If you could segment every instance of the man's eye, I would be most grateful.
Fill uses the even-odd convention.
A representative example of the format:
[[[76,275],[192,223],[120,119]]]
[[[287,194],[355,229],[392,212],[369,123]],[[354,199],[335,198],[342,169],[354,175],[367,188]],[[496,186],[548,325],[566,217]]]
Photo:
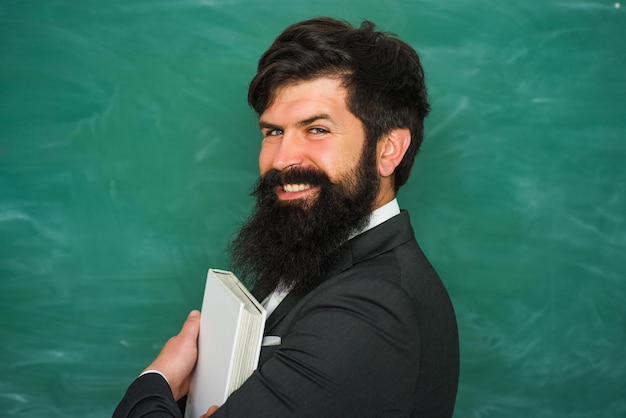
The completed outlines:
[[[264,132],[264,136],[266,137],[270,137],[279,136],[283,135],[283,131],[279,129],[272,129]]]
[[[315,128],[310,128],[309,131],[314,134],[325,134],[329,132],[327,129],[318,127],[313,127]]]

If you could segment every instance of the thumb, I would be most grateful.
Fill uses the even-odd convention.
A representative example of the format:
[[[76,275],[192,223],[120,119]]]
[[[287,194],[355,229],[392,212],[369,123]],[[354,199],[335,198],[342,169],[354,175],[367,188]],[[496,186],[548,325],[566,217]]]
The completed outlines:
[[[207,418],[209,417],[218,410],[218,406],[216,405],[214,405],[210,407],[205,414],[200,417],[201,418]]]
[[[189,337],[196,337],[199,333],[200,323],[200,319],[201,313],[197,310],[192,310],[189,314],[183,325],[179,335]]]

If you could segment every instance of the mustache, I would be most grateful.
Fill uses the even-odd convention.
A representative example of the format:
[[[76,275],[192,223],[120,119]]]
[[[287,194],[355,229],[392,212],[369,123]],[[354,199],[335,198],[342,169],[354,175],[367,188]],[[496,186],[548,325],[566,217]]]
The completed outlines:
[[[322,187],[331,185],[332,183],[330,179],[323,171],[311,168],[303,168],[297,167],[288,170],[282,171],[271,169],[258,179],[258,185],[255,189],[258,191],[262,191],[273,190],[274,188],[283,184],[309,184],[312,186],[320,186]]]

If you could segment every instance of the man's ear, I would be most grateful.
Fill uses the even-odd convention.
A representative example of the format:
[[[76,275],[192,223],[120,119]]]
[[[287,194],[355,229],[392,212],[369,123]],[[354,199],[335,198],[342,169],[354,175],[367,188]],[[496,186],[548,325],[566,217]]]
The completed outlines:
[[[377,145],[378,147],[378,171],[381,176],[386,177],[393,175],[395,169],[401,162],[411,142],[411,137],[410,130],[406,128],[396,128],[391,131],[382,138]]]

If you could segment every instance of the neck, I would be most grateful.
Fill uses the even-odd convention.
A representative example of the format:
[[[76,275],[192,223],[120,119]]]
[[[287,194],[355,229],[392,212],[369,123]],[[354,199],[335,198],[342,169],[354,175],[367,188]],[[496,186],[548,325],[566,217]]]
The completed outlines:
[[[373,211],[387,204],[396,198],[396,194],[390,177],[382,177],[379,192],[377,197],[373,206]]]

